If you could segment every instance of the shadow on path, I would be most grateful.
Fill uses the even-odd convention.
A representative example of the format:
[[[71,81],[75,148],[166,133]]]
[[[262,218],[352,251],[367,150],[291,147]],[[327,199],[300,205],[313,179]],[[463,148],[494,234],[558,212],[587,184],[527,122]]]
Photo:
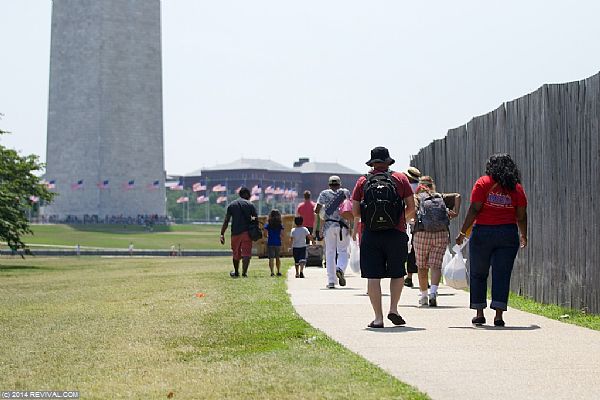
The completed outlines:
[[[526,326],[513,326],[497,327],[489,325],[485,325],[476,327],[472,326],[455,326],[447,327],[450,329],[460,329],[483,330],[494,330],[517,331],[529,331],[534,330],[541,329],[541,327],[537,325],[532,325]]]

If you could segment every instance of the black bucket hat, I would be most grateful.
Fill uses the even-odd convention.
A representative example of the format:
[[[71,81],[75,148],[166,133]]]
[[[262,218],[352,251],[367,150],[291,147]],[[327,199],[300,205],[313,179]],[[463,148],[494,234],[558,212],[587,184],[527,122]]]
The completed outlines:
[[[373,163],[387,163],[391,165],[395,163],[395,160],[390,157],[388,149],[380,146],[375,148],[371,150],[371,159],[365,163],[369,166],[372,166]]]

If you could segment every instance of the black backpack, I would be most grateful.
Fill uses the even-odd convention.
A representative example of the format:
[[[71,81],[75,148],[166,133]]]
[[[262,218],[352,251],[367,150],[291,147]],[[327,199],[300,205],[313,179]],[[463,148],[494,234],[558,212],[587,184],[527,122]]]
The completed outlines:
[[[366,229],[373,231],[379,231],[393,229],[397,226],[405,207],[404,201],[397,193],[395,180],[390,171],[365,174],[366,181],[363,187],[364,197],[361,203],[361,220],[364,224]]]

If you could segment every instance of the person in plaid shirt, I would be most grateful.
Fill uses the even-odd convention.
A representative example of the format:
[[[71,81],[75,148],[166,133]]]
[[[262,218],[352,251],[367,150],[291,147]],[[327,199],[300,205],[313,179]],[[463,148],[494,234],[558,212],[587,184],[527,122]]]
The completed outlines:
[[[448,229],[435,232],[431,232],[425,231],[423,225],[416,221],[413,232],[413,241],[418,269],[419,285],[420,290],[419,305],[423,306],[428,305],[433,307],[437,306],[437,292],[441,277],[441,268],[445,251],[449,243],[449,233]],[[457,217],[459,212],[461,200],[460,194],[456,193],[444,193],[439,195],[441,195],[446,206],[449,220]],[[423,193],[429,195],[436,193],[436,189],[433,179],[429,176],[422,176],[419,181],[415,196],[416,209],[419,210],[419,203]],[[431,284],[429,297],[427,292],[428,286],[428,276],[431,269]]]

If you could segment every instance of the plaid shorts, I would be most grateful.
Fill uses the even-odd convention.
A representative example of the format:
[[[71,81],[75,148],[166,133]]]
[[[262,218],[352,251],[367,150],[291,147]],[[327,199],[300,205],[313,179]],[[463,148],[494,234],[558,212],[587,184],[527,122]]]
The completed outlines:
[[[448,231],[432,232],[419,231],[413,234],[413,245],[416,255],[416,263],[419,269],[426,268],[435,268],[440,269],[441,267],[444,255],[449,242],[449,236]]]

